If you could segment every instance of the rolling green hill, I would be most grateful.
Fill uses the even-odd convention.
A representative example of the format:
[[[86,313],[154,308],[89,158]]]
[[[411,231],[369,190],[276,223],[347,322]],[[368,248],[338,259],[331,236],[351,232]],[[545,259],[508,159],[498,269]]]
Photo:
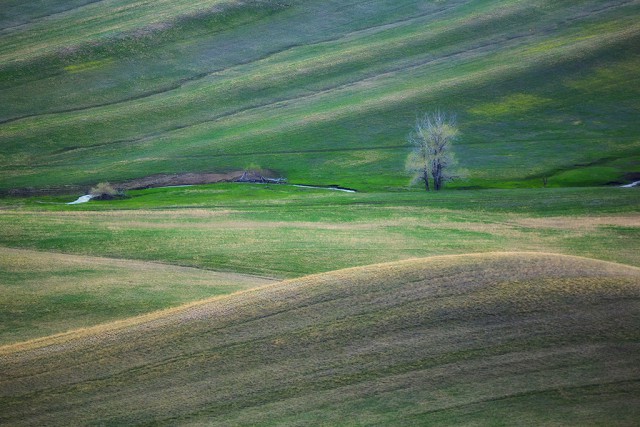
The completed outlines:
[[[147,316],[0,348],[0,422],[10,425],[129,424],[180,425],[357,425],[632,425],[640,415],[639,331],[640,269],[617,264],[552,254],[497,253],[417,259],[343,270],[273,284]]]
[[[344,185],[363,189],[408,185],[403,169],[407,148],[404,140],[418,113],[437,108],[457,112],[462,134],[457,153],[461,165],[469,171],[468,180],[455,185],[488,187],[539,186],[541,177],[548,177],[551,186],[597,185],[628,180],[640,160],[640,123],[637,119],[640,95],[640,2],[632,0],[530,1],[484,0],[417,1],[413,0],[290,1],[246,0],[155,1],[126,0],[35,2],[3,1],[0,18],[0,189],[90,184],[100,181],[119,181],[159,173],[232,171],[255,163],[298,182]]]

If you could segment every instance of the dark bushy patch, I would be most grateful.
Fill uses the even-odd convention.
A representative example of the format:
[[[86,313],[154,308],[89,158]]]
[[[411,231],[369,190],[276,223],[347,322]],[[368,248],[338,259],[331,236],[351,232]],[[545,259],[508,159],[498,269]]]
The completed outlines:
[[[95,200],[110,200],[127,197],[123,190],[115,188],[108,182],[102,182],[93,187],[92,187],[89,193]]]

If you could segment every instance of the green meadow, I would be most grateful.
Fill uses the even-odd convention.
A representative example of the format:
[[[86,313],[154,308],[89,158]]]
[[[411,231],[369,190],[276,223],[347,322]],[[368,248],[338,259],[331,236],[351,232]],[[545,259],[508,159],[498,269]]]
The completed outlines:
[[[640,187],[620,188],[640,178],[640,0],[323,0],[62,0],[54,2],[0,1],[0,425],[632,425],[639,416],[638,300],[640,286]],[[436,193],[412,186],[404,165],[410,150],[407,137],[419,115],[437,110],[456,114],[460,136],[454,146],[458,177]],[[142,178],[225,176],[248,170],[265,170],[287,184],[220,183],[128,190],[123,198],[68,205],[102,181],[120,187]]]
[[[519,189],[449,191],[428,194],[423,192],[350,193],[279,185],[235,184],[212,184],[202,186],[131,191],[129,199],[113,201],[92,201],[86,204],[68,206],[61,203],[74,197],[35,197],[24,201],[23,207],[0,210],[0,217],[7,228],[0,238],[0,245],[35,250],[160,262],[222,271],[241,272],[280,278],[287,278],[348,267],[416,257],[489,251],[537,251],[573,254],[640,266],[639,217],[640,193],[633,188]]]
[[[2,247],[0,254],[0,345],[56,334],[142,314],[217,295],[228,294],[251,287],[271,283],[267,279],[237,274],[228,274],[162,264],[109,259],[47,252],[12,249]]]

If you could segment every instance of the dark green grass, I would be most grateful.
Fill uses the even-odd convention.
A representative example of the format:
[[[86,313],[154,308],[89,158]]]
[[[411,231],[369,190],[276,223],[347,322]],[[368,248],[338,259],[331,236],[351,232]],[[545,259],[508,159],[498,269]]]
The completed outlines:
[[[527,253],[433,258],[329,273],[260,288],[129,323],[101,327],[41,341],[0,348],[0,368],[5,374],[0,381],[0,421],[13,425],[126,424],[183,425],[457,425],[468,423],[484,425],[545,424],[628,425],[638,418],[638,304],[640,296],[639,269],[579,258]]]
[[[101,14],[111,6],[100,4],[58,16],[67,32],[48,27],[45,20],[6,34],[0,56],[25,58],[4,67],[4,118],[33,116],[1,125],[0,189],[123,180],[163,172],[230,171],[255,163],[300,182],[376,188],[407,185],[402,171],[407,152],[404,140],[419,112],[439,108],[457,112],[463,136],[456,153],[469,178],[459,186],[504,187],[537,186],[545,176],[552,186],[597,185],[624,180],[624,173],[636,171],[636,163],[619,159],[638,159],[638,38],[636,2],[508,2],[495,1],[399,2],[294,2],[283,8],[273,3],[250,3],[215,14],[188,15],[185,4],[174,3],[163,28],[129,41],[130,28],[144,29],[157,18],[143,6],[120,18],[106,18]],[[117,24],[115,34],[95,32],[73,24],[95,14],[99,26]],[[55,49],[67,39],[80,44],[79,54],[67,55]],[[40,44],[50,47],[40,54],[27,48]]]

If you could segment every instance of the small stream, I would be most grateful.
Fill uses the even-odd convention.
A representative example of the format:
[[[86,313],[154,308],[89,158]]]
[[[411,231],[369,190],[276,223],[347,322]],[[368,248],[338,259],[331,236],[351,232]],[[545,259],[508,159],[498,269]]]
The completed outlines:
[[[325,186],[327,187],[319,186],[308,185],[298,184],[292,184],[292,186],[301,188],[320,189],[345,192],[352,193],[356,193],[357,191],[352,189],[344,188],[336,186]],[[76,201],[65,203],[68,205],[73,205],[77,204],[86,203],[90,201],[94,196],[90,195],[82,195]],[[190,187],[193,185],[173,185],[175,186],[153,187],[156,188],[171,188]]]
[[[292,186],[301,188],[322,189],[326,190],[339,191],[351,193],[356,193],[357,191],[352,189],[344,188],[336,186],[326,186],[328,187],[317,186],[298,184],[292,184]]]
[[[68,205],[73,205],[78,204],[85,203],[91,200],[94,197],[91,195],[85,195],[81,196],[76,200],[75,201],[66,203]]]
[[[634,181],[636,182],[632,182],[632,183],[620,186],[622,188],[630,188],[638,186],[640,186],[640,181]]]
[[[299,184],[292,184],[292,186],[301,188],[320,189],[345,192],[352,193],[356,193],[356,190],[334,186],[325,187]],[[76,201],[65,203],[68,205],[72,205],[84,203],[88,202],[94,197],[91,195],[82,195]],[[636,181],[629,184],[623,185],[619,188],[630,188],[640,186],[640,181]],[[193,185],[175,185],[177,186],[155,187],[158,188],[168,188],[189,187]]]

